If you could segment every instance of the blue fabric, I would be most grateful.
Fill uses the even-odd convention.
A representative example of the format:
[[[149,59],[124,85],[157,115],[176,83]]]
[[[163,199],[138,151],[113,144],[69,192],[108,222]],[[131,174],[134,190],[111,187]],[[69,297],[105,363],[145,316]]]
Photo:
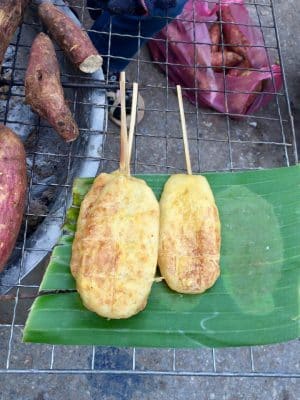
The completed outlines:
[[[162,9],[172,8],[176,6],[176,0],[87,0],[87,6],[91,8],[101,8],[102,10],[110,12],[112,14],[117,14],[121,15],[126,14],[143,15],[152,13],[155,7]],[[101,10],[97,11],[91,10],[90,14],[93,19],[95,19],[101,14]]]
[[[105,73],[115,73],[124,70],[132,58],[138,50],[140,46],[144,45],[153,35],[161,30],[174,18],[180,14],[187,0],[176,0],[176,6],[166,9],[155,7],[151,10],[149,8],[149,14],[145,16],[127,15],[111,15],[108,11],[104,11],[97,19],[91,28],[90,37],[95,46],[104,59],[103,68]],[[129,36],[139,36],[139,23],[140,25],[140,40],[136,37]],[[110,27],[110,23],[112,35],[109,35]],[[109,53],[112,57],[106,57]]]
[[[99,5],[99,1],[97,0],[87,0],[87,2],[86,2],[90,16],[93,20],[95,20],[100,16],[102,12]]]
[[[145,4],[146,8],[147,8],[148,14],[152,14],[155,8],[157,8],[163,10],[167,10],[167,9],[176,7],[177,1],[175,0],[143,0],[142,3]]]
[[[104,10],[108,11],[113,14],[134,14],[138,6],[138,0],[98,0],[99,5],[98,6]]]

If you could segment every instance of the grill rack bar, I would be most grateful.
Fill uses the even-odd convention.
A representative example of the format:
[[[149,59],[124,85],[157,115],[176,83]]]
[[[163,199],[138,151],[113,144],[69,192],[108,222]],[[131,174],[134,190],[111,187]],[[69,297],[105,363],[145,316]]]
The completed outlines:
[[[98,375],[98,374],[105,375],[136,375],[159,376],[174,376],[197,377],[213,377],[236,378],[267,378],[290,379],[296,379],[300,378],[300,373],[288,373],[266,372],[219,372],[215,371],[211,372],[193,371],[159,371],[151,370],[147,371],[143,370],[113,370],[109,369],[107,370],[103,369],[98,370],[94,369],[86,370],[88,369],[80,369],[76,370],[72,369],[55,369],[51,368],[53,365],[53,357],[51,357],[51,363],[50,369],[41,369],[37,370],[33,369],[0,369],[0,374],[22,374],[26,375],[35,374],[48,374],[71,375],[93,374]]]
[[[66,88],[89,89],[104,89],[108,90],[117,88],[117,84],[108,84],[99,82],[98,84],[94,83],[86,84],[88,83],[78,83],[80,84],[72,83],[65,83],[63,82],[62,86]],[[226,93],[229,94],[256,94],[260,96],[261,92],[254,91],[243,91],[227,90]],[[24,86],[22,82],[18,81],[14,82],[4,81],[12,86],[19,87]],[[271,95],[280,96],[284,97],[284,94],[273,91],[265,91],[264,94]],[[235,116],[243,117],[245,118],[254,117],[254,115],[249,115],[228,113],[228,115]],[[214,93],[224,93],[220,90],[203,90],[203,92]],[[11,93],[11,96],[18,97],[24,97],[24,94],[15,93]],[[194,91],[198,88],[188,88],[182,87],[183,90],[190,91]],[[159,109],[151,109],[145,108],[145,111],[159,111]],[[165,89],[174,89],[174,87],[169,85]],[[177,112],[177,110],[165,110],[168,112]],[[147,85],[145,88],[141,87],[141,92],[147,89]],[[89,103],[76,102],[82,104],[88,105]],[[164,86],[159,88],[164,90]],[[0,84],[1,87],[1,81]]]
[[[38,285],[24,284],[20,281],[15,285],[16,293],[16,298],[13,311],[13,321],[9,324],[1,324],[0,328],[9,328],[10,332],[6,368],[0,370],[0,374],[80,374],[139,375],[193,376],[214,377],[276,378],[281,379],[300,378],[300,373],[274,372],[270,371],[260,372],[255,371],[255,358],[252,347],[249,348],[249,361],[251,368],[251,372],[244,371],[234,372],[219,371],[214,348],[211,352],[213,369],[209,372],[195,371],[180,371],[176,369],[176,350],[173,348],[173,355],[172,370],[146,371],[137,369],[136,358],[136,348],[133,349],[132,360],[132,369],[124,370],[111,370],[95,369],[95,361],[96,347],[92,346],[92,356],[90,369],[60,369],[54,368],[55,362],[59,347],[52,345],[50,358],[48,367],[44,369],[16,369],[10,367],[10,360],[13,349],[13,343],[14,329],[23,326],[15,322],[20,290],[39,287]],[[197,142],[199,167],[201,158],[199,150],[203,142],[219,142],[228,144],[228,154],[230,166],[226,171],[257,169],[260,166],[254,167],[238,168],[233,165],[232,152],[232,145],[237,143],[244,144],[266,145],[284,147],[285,151],[286,166],[299,161],[296,150],[296,139],[288,92],[286,78],[284,74],[284,91],[279,93],[273,92],[276,98],[277,117],[254,115],[243,116],[238,114],[234,117],[241,117],[245,120],[268,120],[272,122],[279,122],[282,136],[282,142],[274,141],[240,141],[231,137],[232,129],[232,122],[228,113],[223,113],[226,123],[227,139],[205,138],[201,137],[200,124],[205,117],[216,116],[220,114],[196,107],[195,111],[186,110],[186,116],[195,115],[197,123]],[[168,68],[170,64],[167,57],[165,84],[160,86],[152,84],[140,85],[141,90],[145,92],[151,88],[165,90],[166,94],[166,107],[163,111],[158,108],[146,108],[146,112],[160,112],[165,114],[166,135],[160,137],[166,141],[166,154],[168,149],[168,140],[181,138],[168,134],[168,115],[179,112],[169,106],[169,91],[173,89],[168,80]],[[258,13],[259,23],[251,25],[263,29],[271,29],[275,30],[276,46],[263,46],[269,50],[277,50],[282,68],[284,69],[273,1],[269,0],[268,4],[262,2],[250,1],[244,3],[254,8],[263,7],[271,10],[273,20],[273,24],[269,26],[262,23]],[[137,152],[137,138],[144,136],[143,132],[138,131],[135,137],[135,146],[133,166],[134,174],[142,166],[161,168],[165,171],[184,170],[166,163],[156,163],[140,162]],[[103,150],[99,157],[100,169],[104,168],[106,162],[117,162],[118,158],[106,156],[105,150],[110,138],[118,133],[110,129],[108,120],[107,105],[104,105],[106,118],[104,133]],[[43,185],[43,183],[34,182],[34,161],[37,156],[67,157],[69,161],[68,166],[69,171],[71,159],[84,156],[72,154],[72,145],[66,154],[59,154],[40,151],[33,151],[28,154],[33,160],[33,165],[31,170],[30,187],[34,185]],[[2,82],[9,86],[8,99],[4,118],[0,120],[9,124],[27,124],[21,121],[13,121],[9,119],[9,101],[12,96],[23,96],[12,92],[14,87],[23,87],[23,82],[18,78]],[[99,84],[87,82],[82,83],[82,79],[88,79],[80,76],[80,83],[67,82],[63,83],[66,88],[88,88],[92,87],[110,89],[116,86],[107,79]],[[20,29],[15,46],[16,50],[14,57],[13,67],[3,67],[6,71],[11,69],[14,77],[15,72],[21,73],[25,70],[16,66],[16,61],[19,48],[30,47],[20,44],[21,33]],[[142,60],[140,54],[130,60],[137,65],[136,79],[140,82],[142,64],[149,65],[152,61]],[[81,6],[73,5],[76,9],[81,10],[82,21],[87,9],[83,0]],[[288,115],[283,117],[280,103],[278,99],[284,99]],[[30,216],[45,217],[47,214],[32,214],[27,207],[26,218],[26,227]],[[26,229],[22,248],[22,260],[26,251],[31,251],[26,246]],[[113,57],[110,53],[111,38],[115,35],[110,31],[108,36],[109,46],[108,56],[109,60]],[[78,76],[70,74],[62,74],[62,78],[78,80]],[[66,191],[66,197],[71,185],[67,183],[59,186]],[[38,130],[44,126],[43,122],[39,120],[36,126]],[[139,25],[138,40],[144,39]],[[293,149],[293,158],[289,155],[288,148]],[[223,51],[226,47],[222,39],[221,47]],[[219,0],[209,0],[208,3],[214,4]],[[50,249],[38,249],[42,251],[50,252]],[[223,73],[225,77],[226,67],[223,66]],[[73,103],[74,111],[76,106],[76,98]],[[156,137],[153,133],[146,137]],[[286,137],[286,131],[289,131],[289,138]],[[62,217],[53,216],[53,218],[62,219]],[[195,88],[186,88],[193,91],[196,87],[195,81]],[[229,93],[224,87],[225,95]],[[197,23],[194,16],[193,23]],[[47,186],[56,186],[54,183]]]

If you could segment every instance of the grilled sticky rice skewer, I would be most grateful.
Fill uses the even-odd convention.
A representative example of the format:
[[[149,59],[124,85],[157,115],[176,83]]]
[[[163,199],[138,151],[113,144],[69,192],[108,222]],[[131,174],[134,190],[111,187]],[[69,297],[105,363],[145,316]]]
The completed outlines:
[[[76,282],[76,286],[84,305],[90,310],[103,317],[114,319],[131,317],[145,308],[155,275],[158,253],[159,227],[159,205],[152,191],[144,181],[130,176],[129,165],[125,104],[125,80],[120,82],[121,90],[122,123],[121,132],[120,170],[116,173],[110,174],[103,174],[96,183],[94,193],[91,188],[85,208],[80,210],[77,228],[73,244],[71,266],[71,270]]]
[[[220,274],[219,260],[220,256],[220,222],[217,208],[212,191],[205,177],[198,175],[192,175],[191,163],[189,153],[181,90],[180,86],[177,86],[179,104],[188,174],[180,174],[172,175],[166,183],[160,201],[160,234],[158,263],[162,275],[170,288],[180,293],[193,294],[201,293],[213,286]]]

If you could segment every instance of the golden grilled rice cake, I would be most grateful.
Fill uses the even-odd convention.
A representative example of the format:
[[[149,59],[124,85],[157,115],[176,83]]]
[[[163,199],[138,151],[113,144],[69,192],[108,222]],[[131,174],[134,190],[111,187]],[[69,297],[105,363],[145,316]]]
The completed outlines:
[[[90,190],[81,208],[72,250],[71,269],[73,275],[76,280],[77,289],[85,306],[101,316],[114,319],[127,318],[137,313],[145,308],[154,278],[157,264],[159,233],[159,205],[151,189],[141,180],[119,174],[113,175],[101,174],[103,175]]]
[[[160,202],[160,234],[158,263],[161,273],[169,287],[177,292],[191,294],[201,293],[213,286],[220,274],[219,260],[220,256],[220,224],[218,212],[211,189],[205,177],[197,175],[189,175],[180,174],[171,176],[165,185]]]

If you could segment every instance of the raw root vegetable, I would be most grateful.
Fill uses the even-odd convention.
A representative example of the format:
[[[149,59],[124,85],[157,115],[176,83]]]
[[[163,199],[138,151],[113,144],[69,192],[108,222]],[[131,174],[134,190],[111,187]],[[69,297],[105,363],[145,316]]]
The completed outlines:
[[[225,22],[223,31],[224,33],[226,43],[231,45],[230,50],[240,55],[246,59],[248,59],[248,52],[250,44],[246,37],[240,29],[239,25],[235,24],[233,16],[231,14],[229,7],[222,7],[222,21]]]
[[[282,72],[280,66],[275,64],[271,65],[264,43],[262,31],[253,21],[243,0],[201,1],[188,0],[185,5],[182,14],[156,35],[148,44],[153,59],[163,71],[166,71],[166,62],[168,62],[168,79],[172,85],[179,84],[186,88],[196,88],[196,90],[186,90],[184,94],[193,104],[211,107],[222,113],[229,113],[233,118],[245,114],[253,114],[269,103],[274,96],[268,92],[278,92],[282,85]],[[227,51],[235,52],[243,59],[241,63],[227,68],[227,73],[220,72],[214,69],[212,57],[216,52],[210,51],[216,39],[212,39],[210,30],[214,24],[219,23],[218,19],[222,19],[222,41]],[[244,61],[248,61],[251,66],[243,65]],[[237,70],[240,66],[244,71]],[[224,96],[224,86],[227,92]],[[191,44],[196,42],[196,46]]]
[[[24,11],[28,4],[28,0],[0,0],[0,68],[3,62],[5,53],[14,34],[16,30],[22,21]]]
[[[214,23],[211,27],[209,31],[210,36],[212,45],[211,47],[211,51],[212,53],[217,52],[220,44],[221,36],[221,32],[219,23]]]
[[[244,60],[243,59],[242,57],[236,53],[228,51],[224,51],[223,53],[221,52],[215,52],[211,54],[211,63],[215,71],[222,71],[222,66],[228,67],[232,67],[237,65]]]
[[[39,7],[38,12],[41,19],[47,28],[50,34],[59,45],[69,58],[71,62],[77,66],[82,72],[88,73],[92,73],[98,70],[102,65],[102,58],[92,43],[88,35],[67,16],[51,3],[42,3]]]
[[[47,121],[57,132],[61,136],[68,142],[75,140],[79,136],[79,131],[77,125],[65,100],[60,78],[60,71],[53,44],[49,37],[43,33],[39,33],[35,39],[32,45],[28,66],[25,78],[25,89],[26,103],[30,105],[34,111]]]
[[[239,68],[231,69],[228,73],[228,75],[233,77],[242,76],[247,76],[252,72],[248,69],[252,67],[251,66],[250,62],[248,60],[244,60],[244,61],[237,65],[235,66]]]
[[[27,184],[26,167],[26,159],[24,147],[21,141],[15,133],[7,127],[0,125],[0,272],[3,270],[13,250],[18,235],[20,230],[25,204]]]

